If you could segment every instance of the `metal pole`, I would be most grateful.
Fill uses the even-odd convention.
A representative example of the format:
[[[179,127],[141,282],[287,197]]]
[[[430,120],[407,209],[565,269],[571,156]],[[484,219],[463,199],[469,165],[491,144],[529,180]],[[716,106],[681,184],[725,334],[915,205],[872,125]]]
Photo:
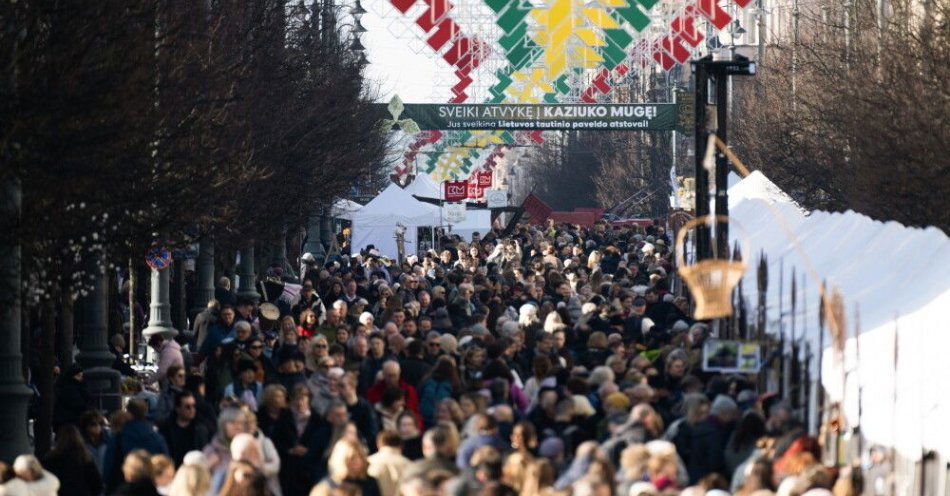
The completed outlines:
[[[177,335],[177,331],[171,322],[169,296],[169,268],[163,270],[151,269],[151,294],[149,324],[142,332],[144,338],[147,340],[152,336],[156,334],[161,334],[167,338]]]
[[[0,243],[0,460],[11,462],[17,455],[33,452],[27,434],[27,406],[32,393],[24,384],[20,338],[21,334],[21,301],[20,297],[21,269],[21,250],[18,232],[6,232]],[[11,176],[3,180],[0,198],[0,216],[18,227],[21,220],[21,189],[19,178]]]
[[[261,296],[257,291],[256,286],[254,242],[249,242],[241,251],[241,258],[239,270],[239,286],[237,290],[237,297],[253,300],[256,304]]]
[[[306,241],[303,247],[303,252],[312,254],[318,261],[324,259],[326,254],[325,250],[322,244],[322,237],[321,233],[322,227],[322,214],[314,214],[309,219],[307,227]]]
[[[121,374],[111,367],[116,356],[110,351],[108,344],[108,278],[105,274],[104,260],[100,253],[96,253],[87,259],[87,270],[92,276],[92,288],[82,300],[83,310],[83,320],[82,329],[83,335],[81,352],[77,355],[77,361],[84,369],[84,380],[98,407],[106,411],[114,411],[121,408],[121,397],[120,392]]]
[[[214,242],[209,238],[200,242],[197,263],[197,284],[195,302],[194,315],[203,311],[209,301],[214,298],[215,287],[214,274]]]
[[[729,78],[725,67],[719,67],[716,72],[717,122],[717,135],[722,142],[728,144],[728,86]],[[724,153],[716,151],[715,185],[716,190],[715,203],[715,215],[728,217],[729,213],[728,204],[728,174],[729,170],[728,161]],[[716,239],[717,243],[717,258],[724,258],[728,259],[730,254],[728,221],[717,221]]]
[[[694,129],[695,143],[694,157],[695,161],[695,217],[701,217],[709,214],[708,184],[708,174],[703,165],[704,153],[707,142],[707,116],[708,90],[708,76],[705,64],[712,57],[707,57],[693,64],[694,75],[695,115]],[[696,243],[696,261],[709,258],[710,238],[709,228],[704,225],[699,225],[696,230],[695,243]]]

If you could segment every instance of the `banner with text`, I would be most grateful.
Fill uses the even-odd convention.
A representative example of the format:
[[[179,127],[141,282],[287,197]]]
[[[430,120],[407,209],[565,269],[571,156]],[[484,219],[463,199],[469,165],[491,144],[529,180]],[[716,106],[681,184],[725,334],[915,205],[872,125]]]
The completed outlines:
[[[443,182],[444,192],[444,200],[447,202],[459,202],[464,201],[467,197],[468,192],[467,187],[467,181],[462,180],[458,181],[447,181]]]
[[[679,122],[679,103],[633,104],[405,104],[398,116],[400,120],[413,122],[420,130],[639,130],[666,131],[676,129]],[[386,108],[384,104],[377,104],[381,110]]]

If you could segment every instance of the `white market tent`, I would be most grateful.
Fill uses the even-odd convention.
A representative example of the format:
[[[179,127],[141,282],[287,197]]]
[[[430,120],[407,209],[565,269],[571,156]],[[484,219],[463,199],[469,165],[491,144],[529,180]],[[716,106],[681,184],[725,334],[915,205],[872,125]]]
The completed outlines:
[[[438,226],[440,222],[440,212],[438,207],[416,200],[409,193],[393,183],[358,211],[353,218],[353,225],[351,246],[354,254],[370,244],[374,245],[380,254],[395,259],[398,254],[395,238],[395,230],[399,224],[406,227],[405,240],[405,251],[407,255],[416,253],[417,241],[417,227]]]
[[[344,219],[342,220],[352,221],[357,211],[358,211],[363,207],[358,203],[348,199],[341,199],[334,203],[331,209],[331,217],[338,219]]]
[[[729,189],[730,218],[745,230],[751,252],[743,258],[749,261],[742,285],[750,309],[757,298],[756,269],[763,251],[768,257],[768,305],[771,329],[784,329],[787,343],[791,336],[790,279],[794,266],[797,282],[796,338],[808,340],[811,350],[819,350],[819,283],[811,273],[827,281],[827,288],[838,287],[845,301],[847,337],[844,354],[833,352],[826,329],[821,360],[812,360],[812,378],[817,380],[819,365],[825,390],[831,402],[842,402],[849,429],[858,425],[867,442],[897,449],[898,494],[912,494],[915,464],[926,449],[938,453],[937,467],[945,467],[950,455],[950,360],[946,356],[950,346],[950,238],[938,228],[910,228],[895,222],[880,222],[854,212],[832,213],[821,211],[805,212],[760,172],[754,172]],[[944,469],[935,476],[945,489],[950,483]],[[813,387],[810,405],[812,413],[818,411]],[[741,239],[740,229],[730,229],[733,239]],[[778,316],[780,293],[785,315]]]
[[[420,174],[403,190],[412,195],[426,198],[441,199],[441,187],[433,180],[429,174]]]
[[[463,222],[455,224],[451,224],[451,234],[457,234],[466,241],[471,242],[472,236],[476,231],[483,237],[491,228],[491,210],[486,209],[472,210],[466,210],[466,217]]]

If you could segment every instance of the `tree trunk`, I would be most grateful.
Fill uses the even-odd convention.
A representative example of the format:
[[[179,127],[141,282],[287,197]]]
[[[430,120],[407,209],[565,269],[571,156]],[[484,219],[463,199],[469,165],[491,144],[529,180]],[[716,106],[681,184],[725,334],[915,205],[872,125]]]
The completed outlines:
[[[50,450],[52,439],[52,426],[54,403],[54,374],[55,358],[54,351],[56,320],[55,312],[56,308],[54,299],[48,299],[43,303],[41,336],[39,342],[39,367],[33,371],[40,398],[36,421],[34,425],[35,449],[36,455],[42,457]]]
[[[73,300],[66,290],[61,296],[61,314],[62,328],[57,341],[57,355],[61,369],[64,370],[71,366],[73,362],[74,326],[75,322],[74,305]]]

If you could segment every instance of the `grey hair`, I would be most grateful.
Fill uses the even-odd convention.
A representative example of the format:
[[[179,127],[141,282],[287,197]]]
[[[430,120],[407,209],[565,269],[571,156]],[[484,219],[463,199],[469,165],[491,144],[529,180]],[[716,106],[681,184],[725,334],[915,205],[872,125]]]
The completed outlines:
[[[594,368],[591,372],[588,382],[590,385],[598,387],[603,384],[609,382],[613,382],[615,379],[615,375],[612,369],[606,366],[599,366]]]
[[[226,423],[244,420],[244,413],[241,409],[234,407],[224,408],[219,414],[217,422],[218,432],[217,436],[218,436],[220,440],[225,441],[229,443],[231,441],[224,437],[226,432]]]
[[[240,320],[242,321],[238,321],[235,325],[235,329],[236,331],[239,329],[252,331],[253,330],[251,325],[248,321]]]

